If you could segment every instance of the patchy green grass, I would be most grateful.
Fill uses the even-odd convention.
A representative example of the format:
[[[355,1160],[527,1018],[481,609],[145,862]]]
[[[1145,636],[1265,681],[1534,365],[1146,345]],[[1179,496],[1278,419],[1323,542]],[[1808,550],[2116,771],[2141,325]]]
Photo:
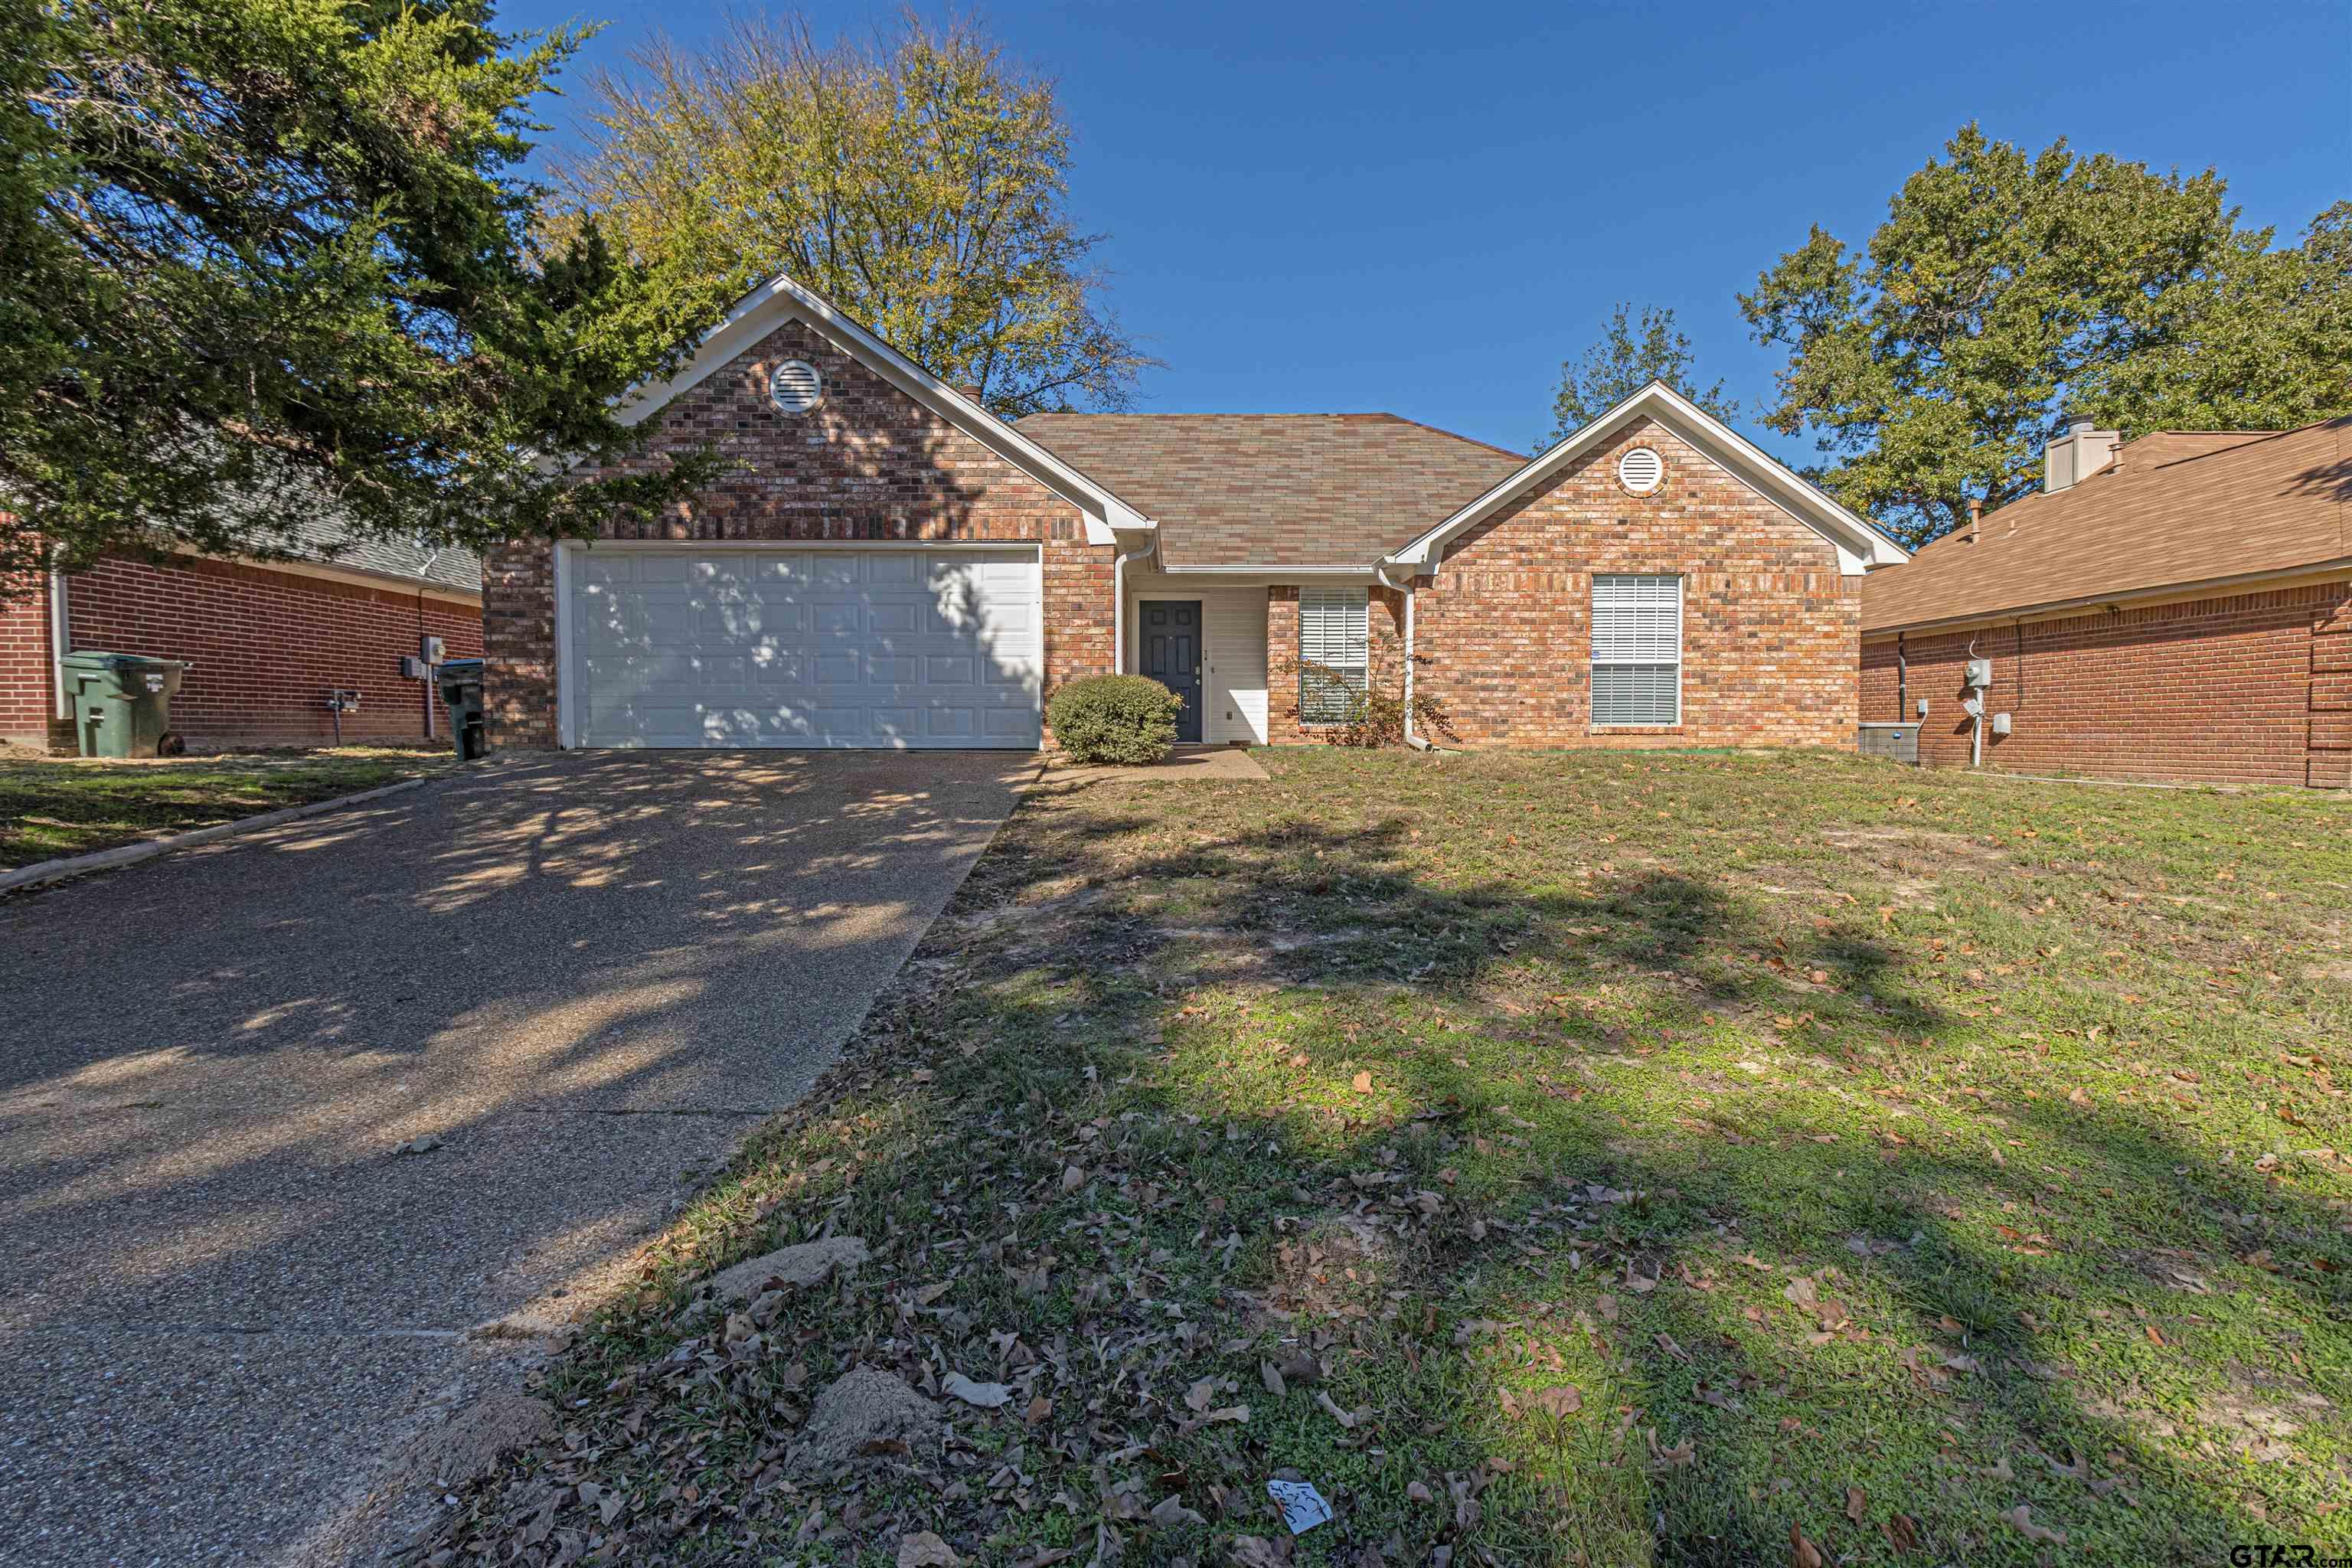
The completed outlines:
[[[805,1107],[765,1131],[656,1248],[639,1284],[549,1374],[563,1433],[467,1493],[440,1544],[455,1562],[887,1563],[919,1531],[973,1562],[1318,1563],[2222,1563],[2235,1542],[2352,1551],[2352,801],[2033,785],[1808,755],[1456,757],[1272,752],[1270,785],[1084,785],[1024,803],[841,1068]],[[1013,1389],[1001,1410],[958,1405],[944,1454],[882,1452],[844,1475],[796,1470],[793,1453],[819,1388],[861,1362],[937,1394],[950,1372]],[[726,1315],[693,1296],[708,1268],[822,1233],[865,1237],[877,1258],[854,1276]],[[1265,1497],[1272,1476],[1313,1481],[1339,1518],[1293,1541]]]
[[[439,769],[452,761],[447,752],[354,747],[329,751],[284,752],[126,762],[0,759],[0,869],[100,850],[363,790]]]

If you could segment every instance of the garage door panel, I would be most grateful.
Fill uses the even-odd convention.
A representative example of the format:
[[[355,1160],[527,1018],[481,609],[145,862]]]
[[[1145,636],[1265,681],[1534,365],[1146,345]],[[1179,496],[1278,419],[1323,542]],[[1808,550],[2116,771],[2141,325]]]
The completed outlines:
[[[690,584],[708,574],[711,563],[707,558],[664,552],[634,552],[635,572],[635,582],[641,585],[670,584],[682,585]]]
[[[751,679],[753,686],[763,690],[797,688],[809,683],[811,677],[811,660],[800,652],[770,646],[757,651],[751,659]]]
[[[884,747],[974,745],[1034,747],[1041,738],[1042,643],[1035,552],[907,548],[838,550],[793,549],[577,551],[569,575],[574,740],[583,745]]]

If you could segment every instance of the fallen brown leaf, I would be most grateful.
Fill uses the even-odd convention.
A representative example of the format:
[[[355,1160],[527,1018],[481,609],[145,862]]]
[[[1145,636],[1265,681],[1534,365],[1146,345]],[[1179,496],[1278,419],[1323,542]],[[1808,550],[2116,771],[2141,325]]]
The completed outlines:
[[[902,1537],[897,1557],[898,1568],[958,1568],[961,1561],[940,1535],[929,1531],[920,1531]]]

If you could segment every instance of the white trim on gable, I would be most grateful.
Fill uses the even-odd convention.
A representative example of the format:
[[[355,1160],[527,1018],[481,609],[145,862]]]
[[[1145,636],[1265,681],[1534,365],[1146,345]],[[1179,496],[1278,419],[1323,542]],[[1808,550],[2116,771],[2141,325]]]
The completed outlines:
[[[1100,485],[960,393],[849,319],[816,293],[781,274],[746,294],[697,345],[686,365],[668,380],[636,389],[621,400],[614,414],[624,426],[639,424],[681,394],[696,386],[785,322],[800,320],[879,376],[1074,505],[1085,515],[1087,543],[1115,543],[1114,531],[1150,531],[1158,525]]]
[[[1384,563],[1433,572],[1447,544],[1467,529],[1526,498],[1578,458],[1639,417],[1653,417],[1836,545],[1842,574],[1856,577],[1874,568],[1907,563],[1909,554],[1864,520],[1658,380],[1653,382],[1549,448],[1440,523],[1384,558]]]

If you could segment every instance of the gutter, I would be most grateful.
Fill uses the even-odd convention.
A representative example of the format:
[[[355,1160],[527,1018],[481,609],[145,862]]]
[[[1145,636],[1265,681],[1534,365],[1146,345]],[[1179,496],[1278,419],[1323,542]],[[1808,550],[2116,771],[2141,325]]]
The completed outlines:
[[[1156,537],[1138,548],[1116,555],[1113,563],[1114,591],[1114,646],[1113,674],[1128,674],[1126,652],[1127,604],[1124,590],[1124,572],[1128,562],[1152,552],[1157,547]]]
[[[70,622],[68,579],[64,572],[54,569],[49,574],[50,645],[54,716],[59,720],[69,721],[74,717],[66,680],[64,659],[70,651]]]

